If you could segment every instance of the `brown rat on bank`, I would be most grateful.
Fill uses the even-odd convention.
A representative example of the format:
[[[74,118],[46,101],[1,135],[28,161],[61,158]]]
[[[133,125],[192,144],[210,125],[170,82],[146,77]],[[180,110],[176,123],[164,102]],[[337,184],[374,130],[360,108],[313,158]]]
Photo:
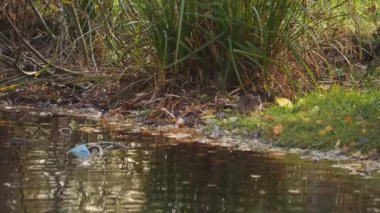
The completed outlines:
[[[255,96],[251,94],[245,94],[241,96],[240,97],[238,103],[238,111],[243,114],[246,114],[256,110],[261,110],[262,104],[261,98],[258,94],[258,96]]]

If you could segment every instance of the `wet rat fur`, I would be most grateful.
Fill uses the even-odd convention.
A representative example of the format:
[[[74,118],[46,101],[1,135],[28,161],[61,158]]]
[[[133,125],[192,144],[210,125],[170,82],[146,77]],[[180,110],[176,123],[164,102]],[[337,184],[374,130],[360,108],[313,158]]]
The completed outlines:
[[[261,108],[262,102],[261,103],[261,98],[259,95],[257,96],[250,94],[245,94],[241,96],[240,97],[238,103],[238,111],[241,113],[246,114],[244,113],[249,113],[256,110]]]

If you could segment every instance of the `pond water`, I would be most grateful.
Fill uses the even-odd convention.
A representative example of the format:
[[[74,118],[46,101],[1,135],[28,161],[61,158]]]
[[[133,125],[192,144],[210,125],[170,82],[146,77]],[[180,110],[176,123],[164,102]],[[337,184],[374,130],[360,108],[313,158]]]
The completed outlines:
[[[67,128],[72,120],[89,127],[97,123],[76,118],[58,117],[43,118],[25,113],[1,113],[0,128],[0,212],[324,212],[380,212],[380,178],[375,175],[369,178],[349,175],[341,169],[331,168],[331,162],[316,162],[301,160],[294,156],[276,156],[253,152],[233,151],[228,149],[197,143],[173,144],[163,137],[138,134],[117,135],[108,130],[97,134],[76,131],[69,137],[60,134],[59,128]],[[89,164],[84,164],[76,158],[67,154],[68,150],[76,145],[88,142],[105,141],[103,140],[119,142],[128,147],[124,150],[115,150],[105,153],[102,158],[95,160]]]

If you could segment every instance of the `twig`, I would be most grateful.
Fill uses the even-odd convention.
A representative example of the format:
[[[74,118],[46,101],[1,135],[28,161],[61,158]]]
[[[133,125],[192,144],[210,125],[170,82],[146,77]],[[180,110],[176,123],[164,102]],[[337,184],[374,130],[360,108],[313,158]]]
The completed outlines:
[[[175,119],[177,118],[173,115],[175,114],[173,114],[166,109],[167,108],[162,107],[161,110],[168,114],[168,115],[174,119]]]

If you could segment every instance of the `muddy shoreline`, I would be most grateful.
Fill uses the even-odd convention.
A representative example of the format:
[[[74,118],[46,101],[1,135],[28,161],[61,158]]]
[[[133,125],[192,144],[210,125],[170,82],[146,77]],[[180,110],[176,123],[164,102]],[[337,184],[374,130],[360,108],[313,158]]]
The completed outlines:
[[[137,119],[138,111],[130,111],[126,116],[116,115],[107,115],[103,116],[101,112],[94,108],[80,109],[76,109],[68,107],[53,107],[43,108],[31,106],[14,106],[0,105],[0,113],[24,113],[33,116],[49,117],[56,116],[67,116],[80,119],[87,119],[96,122],[98,127],[105,128],[110,128],[117,130],[115,134],[127,135],[130,134],[142,134],[148,136],[161,136],[167,138],[168,144],[191,143],[199,143],[212,146],[219,146],[238,151],[253,151],[267,154],[274,157],[281,157],[287,155],[295,155],[301,158],[317,162],[327,160],[333,163],[332,167],[341,168],[347,170],[350,174],[363,176],[367,177],[380,172],[380,160],[362,159],[346,155],[338,150],[323,151],[308,149],[302,149],[287,147],[281,147],[274,145],[267,141],[262,141],[259,139],[254,139],[225,132],[218,138],[210,138],[209,134],[204,133],[204,127],[179,127],[178,125],[150,126],[137,121],[142,119]]]

